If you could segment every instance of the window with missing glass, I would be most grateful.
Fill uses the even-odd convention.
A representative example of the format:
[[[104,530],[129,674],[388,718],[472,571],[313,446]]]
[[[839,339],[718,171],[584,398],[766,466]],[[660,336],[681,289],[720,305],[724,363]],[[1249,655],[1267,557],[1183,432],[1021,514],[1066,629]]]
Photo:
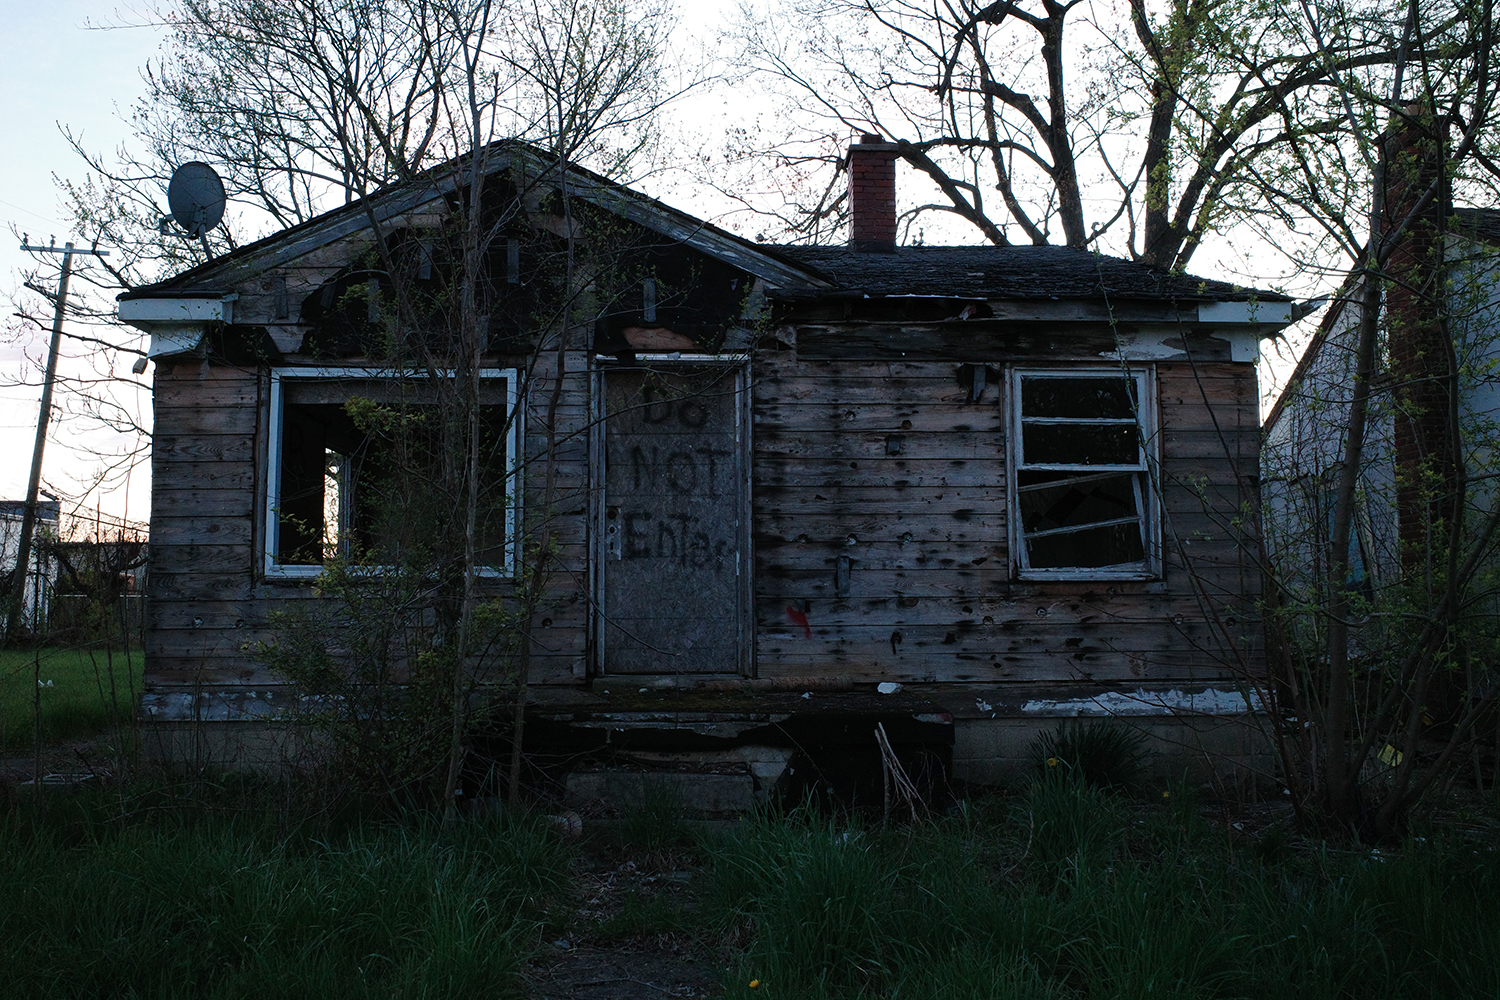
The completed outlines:
[[[1009,483],[1014,568],[1020,577],[1038,579],[1140,579],[1155,576],[1159,570],[1157,505],[1151,474],[1155,436],[1154,390],[1150,371],[1114,369],[1012,370],[1009,395],[1011,472]]]
[[[268,577],[315,577],[332,558],[372,568],[409,563],[417,554],[441,560],[442,553],[424,553],[460,498],[444,498],[441,488],[444,463],[460,460],[442,452],[452,437],[443,433],[444,421],[456,419],[454,406],[440,406],[440,393],[455,391],[424,373],[373,372],[367,369],[286,369],[272,370],[266,487],[266,573]],[[517,441],[515,372],[498,369],[482,372],[478,413],[480,486],[476,525],[479,562],[486,576],[509,572],[515,515],[514,462]]]

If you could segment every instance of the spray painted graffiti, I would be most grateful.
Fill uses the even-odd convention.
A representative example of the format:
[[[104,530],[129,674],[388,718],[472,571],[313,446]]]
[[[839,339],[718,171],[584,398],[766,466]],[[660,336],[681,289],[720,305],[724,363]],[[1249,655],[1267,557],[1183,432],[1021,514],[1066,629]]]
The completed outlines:
[[[706,447],[678,448],[668,451],[659,446],[634,445],[630,450],[630,464],[632,469],[634,489],[639,490],[649,489],[658,484],[679,495],[717,496],[725,484],[720,482],[720,470],[729,466],[726,460],[732,457],[732,451]]]
[[[647,427],[673,423],[688,429],[697,430],[705,428],[709,422],[711,415],[709,408],[704,403],[692,398],[662,398],[656,388],[648,383],[642,389],[643,404],[640,408],[641,422]]]
[[[643,511],[627,511],[622,514],[624,525],[624,558],[629,559],[664,559],[693,570],[711,569],[716,573],[724,569],[729,547],[727,541],[711,539],[707,531],[694,525],[698,518],[682,512],[659,515]]]

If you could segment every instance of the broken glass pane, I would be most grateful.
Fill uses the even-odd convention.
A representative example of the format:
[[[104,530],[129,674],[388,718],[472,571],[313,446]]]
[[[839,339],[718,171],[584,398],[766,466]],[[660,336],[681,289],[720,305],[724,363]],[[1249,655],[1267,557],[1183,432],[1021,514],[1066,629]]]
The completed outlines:
[[[1030,567],[1036,569],[1061,568],[1094,568],[1143,563],[1145,558],[1139,522],[1128,522],[1027,539]]]
[[[1025,464],[1096,465],[1138,465],[1140,461],[1138,428],[1135,424],[1043,424],[1025,423],[1023,427],[1023,459]]]
[[[1018,472],[1018,494],[1023,530],[1026,534],[1087,525],[1120,518],[1138,518],[1136,474],[1078,476],[1073,473]]]
[[[324,560],[332,559],[343,553],[342,543],[347,519],[346,507],[349,457],[330,449],[325,449],[325,471],[323,497],[323,528],[322,551]]]
[[[1133,419],[1136,411],[1132,400],[1136,379],[1128,377],[1022,377],[1022,414],[1026,417],[1056,417]]]

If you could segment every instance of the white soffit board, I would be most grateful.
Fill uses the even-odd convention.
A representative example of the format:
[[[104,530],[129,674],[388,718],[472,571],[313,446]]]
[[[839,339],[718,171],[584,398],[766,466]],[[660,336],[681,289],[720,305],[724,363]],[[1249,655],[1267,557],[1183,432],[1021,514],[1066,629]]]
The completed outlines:
[[[201,342],[207,323],[232,323],[233,298],[221,296],[207,297],[175,297],[127,299],[118,301],[118,319],[150,334],[148,357],[155,358],[194,350]]]
[[[118,315],[120,321],[145,328],[155,324],[180,324],[214,322],[232,323],[232,302],[219,297],[206,298],[146,298],[122,300],[118,304]]]
[[[1200,304],[1197,311],[1199,323],[1245,325],[1264,325],[1283,326],[1293,322],[1293,302],[1251,302],[1221,302]]]

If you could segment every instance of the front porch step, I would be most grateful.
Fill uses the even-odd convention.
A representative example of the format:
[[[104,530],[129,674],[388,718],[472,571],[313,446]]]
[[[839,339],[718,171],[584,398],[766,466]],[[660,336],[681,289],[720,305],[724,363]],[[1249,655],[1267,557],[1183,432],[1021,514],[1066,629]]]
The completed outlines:
[[[684,817],[705,819],[730,817],[748,813],[764,802],[770,785],[759,787],[756,776],[747,769],[739,773],[714,773],[687,771],[627,771],[619,770],[575,771],[566,776],[565,805],[586,815],[614,816],[635,809],[680,809]]]

